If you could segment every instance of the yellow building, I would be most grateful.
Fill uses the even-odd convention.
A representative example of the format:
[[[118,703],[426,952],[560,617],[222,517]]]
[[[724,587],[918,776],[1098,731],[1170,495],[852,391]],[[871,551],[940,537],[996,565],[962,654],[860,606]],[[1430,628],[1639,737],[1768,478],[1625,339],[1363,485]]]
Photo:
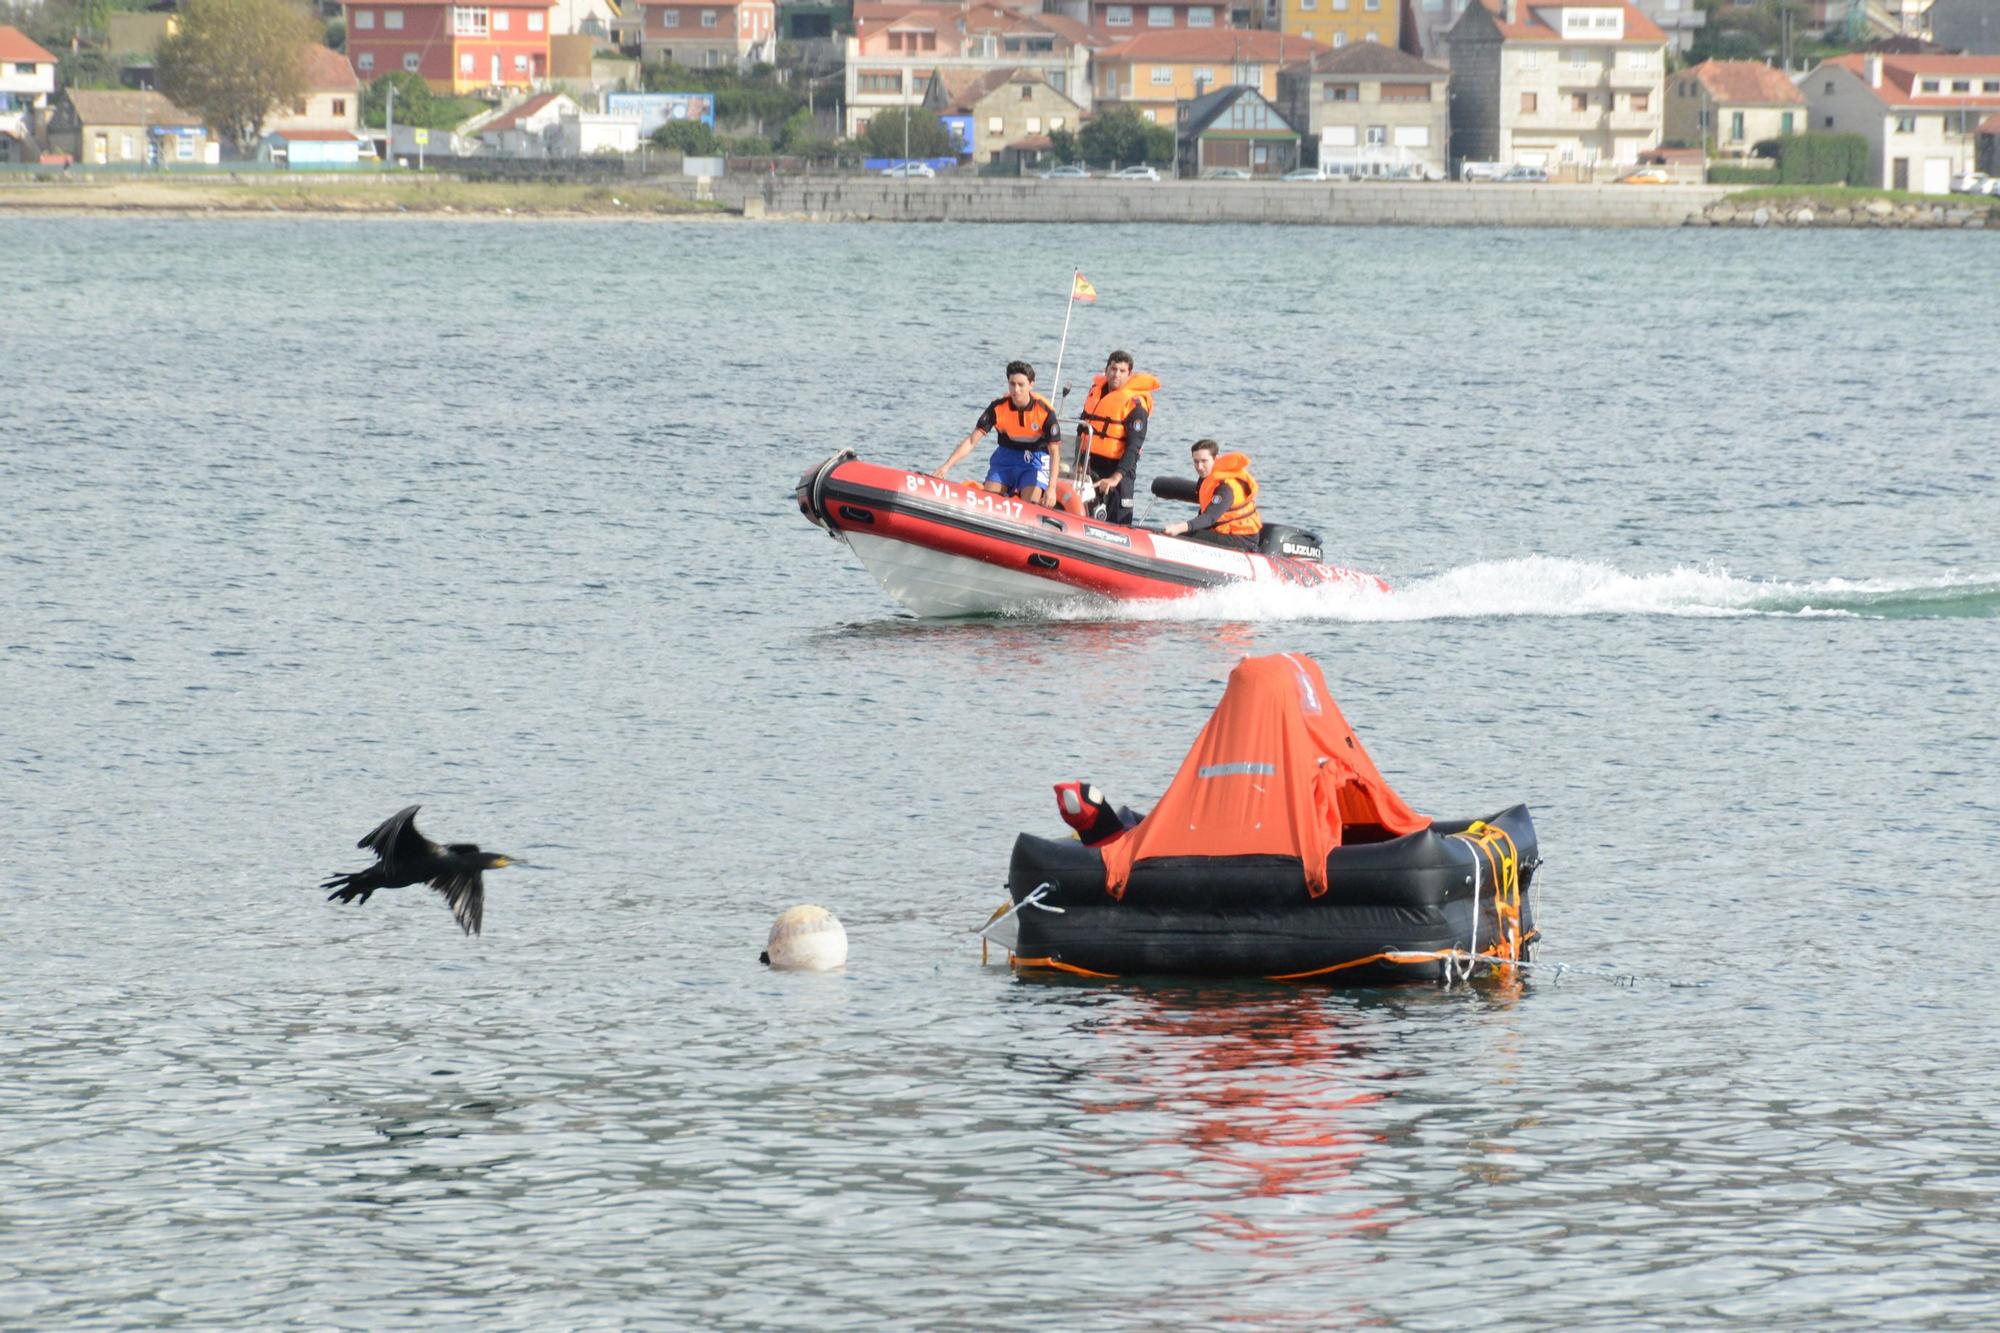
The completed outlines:
[[[1239,85],[1256,89],[1267,101],[1276,101],[1279,65],[1305,60],[1332,50],[1328,45],[1268,30],[1181,28],[1144,32],[1097,52],[1094,61],[1097,100],[1102,103],[1123,103],[1135,107],[1145,118],[1166,126],[1174,126],[1176,105],[1226,86]]]
[[[1400,0],[1278,0],[1280,31],[1332,47],[1371,42],[1392,47],[1398,45]]]

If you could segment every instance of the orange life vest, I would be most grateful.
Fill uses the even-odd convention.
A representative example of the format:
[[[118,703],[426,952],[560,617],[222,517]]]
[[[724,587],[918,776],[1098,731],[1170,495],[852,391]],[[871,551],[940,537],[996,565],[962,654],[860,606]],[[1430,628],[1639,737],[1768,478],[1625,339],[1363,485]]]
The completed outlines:
[[[1088,425],[1089,453],[1115,461],[1123,457],[1126,447],[1126,419],[1134,402],[1150,413],[1152,409],[1152,393],[1160,388],[1159,381],[1150,374],[1133,371],[1121,388],[1107,392],[1103,374],[1096,375],[1080,415],[1080,426]]]
[[[1232,452],[1218,457],[1209,475],[1201,481],[1198,491],[1198,504],[1205,510],[1219,487],[1226,486],[1230,488],[1230,506],[1213,530],[1223,535],[1252,535],[1261,531],[1262,525],[1256,502],[1258,484],[1249,471],[1249,460],[1245,454]]]
[[[997,443],[1002,446],[1022,450],[1041,451],[1047,447],[1044,441],[1049,422],[1055,413],[1049,400],[1038,394],[1031,394],[1031,404],[1025,409],[1016,409],[1008,395],[997,399],[989,406],[994,416]]]

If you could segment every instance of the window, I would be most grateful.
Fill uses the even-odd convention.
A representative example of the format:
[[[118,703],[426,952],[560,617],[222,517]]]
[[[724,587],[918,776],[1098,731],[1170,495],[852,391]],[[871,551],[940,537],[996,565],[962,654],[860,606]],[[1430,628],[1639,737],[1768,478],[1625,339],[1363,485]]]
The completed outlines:
[[[1212,67],[1196,67],[1193,72],[1193,77],[1195,82],[1207,87],[1212,87],[1215,81]]]
[[[466,74],[474,73],[474,58],[472,53],[466,52],[460,55],[460,72]],[[413,53],[405,56],[406,69],[417,56]]]
[[[1151,70],[1151,83],[1155,86],[1166,86],[1172,84],[1172,71],[1170,66],[1153,66]]]
[[[1428,126],[1423,125],[1402,125],[1395,128],[1395,142],[1397,146],[1407,148],[1423,148],[1429,146]]]
[[[1962,94],[1971,92],[1971,84],[1969,80],[1954,80],[1952,84],[1952,92],[1956,94]]]
[[[527,17],[527,27],[529,32],[543,32],[545,27],[545,14],[538,12],[531,12]]]
[[[182,160],[192,160],[195,155],[195,140],[190,136],[181,135],[176,137],[177,150],[175,155]]]
[[[1033,86],[1030,84],[1023,84],[1020,90],[1021,96],[1021,100],[1032,100],[1033,92]]]
[[[1333,44],[1335,48],[1343,48],[1347,43],[1347,35],[1345,31],[1335,31]]]
[[[486,36],[489,32],[489,11],[483,7],[470,7],[458,6],[453,9],[453,33],[459,36]]]
[[[1303,34],[1304,39],[1310,41],[1314,40],[1314,29],[1307,28],[1303,30]]]
[[[1895,129],[1897,133],[1914,133],[1916,126],[1916,117],[1912,115],[1897,116]]]
[[[1349,8],[1349,0],[1332,0],[1332,9],[1337,12],[1346,12]]]
[[[1325,127],[1323,132],[1325,142],[1337,147],[1354,147],[1357,139],[1357,127],[1350,125],[1333,125]]]
[[[1921,80],[1921,92],[1929,94],[1939,93],[1941,89],[1941,82],[1936,79]]]
[[[1823,92],[1831,95],[1834,91],[1834,83],[1831,79],[1824,82]]]
[[[1589,54],[1587,49],[1578,47],[1571,50],[1569,54],[1569,63],[1572,70],[1579,70],[1587,66]]]
[[[1214,26],[1215,18],[1215,9],[1210,6],[1191,6],[1188,11],[1188,27],[1193,28],[1210,28]]]
[[[2000,80],[1985,80],[1982,85],[1982,92],[1989,95],[1996,94],[2000,94]]]
[[[499,10],[492,13],[492,27],[495,32],[509,31],[511,14],[504,10]]]
[[[1535,114],[1538,109],[1538,93],[1530,91],[1525,91],[1520,94],[1520,112],[1524,114]]]
[[[372,71],[374,64],[374,53],[361,53],[356,58],[356,65],[359,72],[366,73]]]
[[[1363,5],[1364,10],[1369,11],[1379,11],[1381,7],[1381,0],[1364,0]]]
[[[987,132],[991,135],[999,135],[1004,133],[1004,118],[1000,116],[989,116],[987,124]]]
[[[1786,112],[1781,114],[1781,135],[1788,136],[1794,132],[1794,113]]]
[[[1371,30],[1364,34],[1364,41],[1371,43],[1375,43],[1379,42],[1379,33],[1375,31]]]
[[[402,30],[404,26],[404,12],[400,10],[385,10],[383,16],[383,27],[388,30]]]
[[[1255,88],[1262,86],[1262,64],[1237,64],[1234,69],[1233,82]]]
[[[864,70],[859,73],[857,79],[857,92],[864,94],[900,94],[902,90],[902,76],[900,71],[872,71]]]
[[[1580,113],[1589,111],[1589,97],[1587,93],[1578,92],[1571,94],[1571,111]]]
[[[1381,85],[1380,97],[1383,102],[1426,102],[1431,100],[1431,85],[1427,83],[1416,83],[1402,84],[1385,82]]]
[[[121,139],[121,157],[128,161],[134,157],[134,139],[130,134],[122,134]]]
[[[1366,145],[1371,146],[1384,146],[1387,142],[1387,134],[1386,127],[1381,125],[1371,125],[1366,128]]]
[[[1114,27],[1133,26],[1133,10],[1131,5],[1109,5],[1105,12],[1105,22],[1107,26]]]
[[[1634,112],[1647,112],[1650,108],[1650,93],[1635,93],[1630,96],[1630,109]]]
[[[1534,50],[1523,50],[1520,57],[1520,69],[1525,70],[1536,70],[1539,66],[1539,53]]]
[[[1032,134],[1040,134],[1042,127],[1040,118],[1036,116],[1031,116],[1026,119],[1025,125],[1027,133]]]
[[[1731,112],[1730,125],[1730,139],[1735,142],[1741,142],[1745,136],[1745,113],[1740,111]]]
[[[356,10],[354,14],[354,26],[357,31],[366,31],[375,29],[375,13],[371,10]]]
[[[667,8],[660,11],[661,27],[666,28],[678,28],[681,14],[675,9]]]
[[[1316,10],[1316,0],[1300,0],[1300,8],[1302,12],[1310,12]]]
[[[1157,122],[1157,114],[1153,109],[1148,109],[1143,112],[1144,119],[1149,122]]]
[[[529,57],[524,54],[516,54],[513,58],[513,67],[515,72],[519,74],[526,74],[529,70]]]
[[[1835,121],[1833,116],[1829,114],[1823,117],[1823,128],[1830,129],[1834,127]]]
[[[308,114],[309,108],[308,100],[302,97],[293,100],[291,114],[295,116],[303,116]]]
[[[700,14],[700,26],[705,29],[714,29],[717,25],[717,12],[713,10],[702,10]]]
[[[1064,128],[1065,122],[1065,118],[1060,116],[1050,118],[1049,125],[1051,131],[1060,130]]]
[[[345,116],[347,113],[347,106],[346,99],[342,98],[334,98],[331,104],[331,111],[334,116]]]
[[[1149,27],[1174,27],[1174,12],[1172,6],[1164,5],[1150,5],[1147,11]]]
[[[1329,82],[1323,85],[1323,100],[1329,102],[1353,102],[1359,100],[1357,84],[1346,84]]]
[[[402,64],[405,71],[414,73],[419,71],[421,60],[420,54],[416,52],[406,52],[402,58]]]

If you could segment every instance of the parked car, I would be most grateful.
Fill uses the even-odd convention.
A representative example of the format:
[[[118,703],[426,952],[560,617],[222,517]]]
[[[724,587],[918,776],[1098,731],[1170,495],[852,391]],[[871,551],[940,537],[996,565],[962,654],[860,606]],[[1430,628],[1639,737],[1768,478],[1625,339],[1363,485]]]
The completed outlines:
[[[1496,181],[1506,174],[1508,167],[1506,163],[1485,161],[1465,161],[1461,167],[1461,179],[1467,182]]]
[[[1202,178],[1208,180],[1246,181],[1252,179],[1251,173],[1245,169],[1229,167],[1211,169],[1205,173]]]
[[[1634,170],[1618,178],[1615,183],[1633,185],[1670,185],[1674,183],[1674,177],[1668,169],[1662,166],[1646,166]]]
[[[1546,169],[1539,166],[1517,164],[1510,167],[1496,179],[1500,183],[1546,183],[1549,179]]]
[[[1131,165],[1109,174],[1107,179],[1159,181],[1161,177],[1155,168],[1147,165]]]
[[[1087,179],[1091,174],[1086,167],[1080,164],[1064,164],[1035,173],[1040,180],[1062,180]]]
[[[1952,193],[1977,194],[1988,193],[1989,178],[1979,171],[1969,171],[1954,178],[1950,187]]]
[[[926,163],[912,161],[897,163],[881,170],[880,174],[886,177],[903,178],[931,178],[936,176],[936,170]]]
[[[1317,167],[1300,167],[1282,174],[1281,180],[1289,182],[1300,181],[1323,181],[1329,179]]]

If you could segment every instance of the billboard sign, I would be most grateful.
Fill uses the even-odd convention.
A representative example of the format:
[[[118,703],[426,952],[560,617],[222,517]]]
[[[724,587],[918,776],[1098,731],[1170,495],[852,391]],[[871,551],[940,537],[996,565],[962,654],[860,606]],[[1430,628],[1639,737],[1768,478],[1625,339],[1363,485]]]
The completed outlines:
[[[671,120],[697,120],[713,128],[714,122],[714,94],[705,92],[684,93],[611,93],[606,95],[606,112],[612,115],[638,117],[640,136],[649,136]]]

